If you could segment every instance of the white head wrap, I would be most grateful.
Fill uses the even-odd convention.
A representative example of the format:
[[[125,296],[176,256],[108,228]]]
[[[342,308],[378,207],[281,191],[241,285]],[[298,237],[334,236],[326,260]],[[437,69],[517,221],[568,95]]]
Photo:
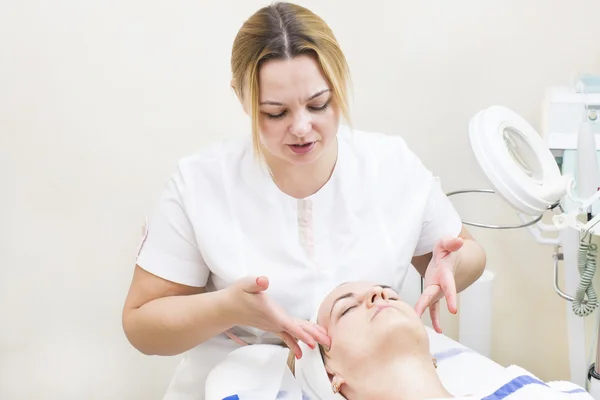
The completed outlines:
[[[328,376],[325,368],[323,359],[318,346],[313,350],[301,341],[299,344],[302,351],[302,358],[295,361],[295,375],[296,379],[299,384],[302,391],[310,400],[342,400],[346,399],[341,394],[333,392],[331,383]],[[317,320],[318,310],[320,305],[320,301],[310,321],[316,324]]]
[[[205,389],[205,400],[221,400],[225,399],[256,400],[346,400],[339,394],[333,393],[318,346],[312,351],[304,342],[299,342],[302,352],[302,358],[295,361],[295,379],[287,365],[287,358],[290,350],[285,347],[266,344],[243,346],[233,351],[223,360],[212,369],[207,378]],[[318,290],[314,287],[313,298],[320,299],[314,302],[315,309],[310,321],[316,324],[318,311],[322,301],[329,292],[330,287],[322,287]]]
[[[303,400],[300,389],[287,365],[286,361],[290,350],[282,346],[266,344],[258,344],[240,347],[232,352],[212,369],[207,378],[205,388],[205,400],[226,400],[230,399],[243,400]]]

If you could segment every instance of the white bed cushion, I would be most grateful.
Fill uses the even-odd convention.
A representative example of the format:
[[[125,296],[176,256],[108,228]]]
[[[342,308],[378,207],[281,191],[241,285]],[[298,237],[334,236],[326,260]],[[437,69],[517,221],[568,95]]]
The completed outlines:
[[[499,364],[491,360],[442,334],[438,334],[432,329],[427,327],[432,355],[436,358],[438,367],[438,374],[442,383],[450,393],[456,396],[464,396],[478,391],[482,386],[486,386],[496,375],[502,374],[505,368]]]

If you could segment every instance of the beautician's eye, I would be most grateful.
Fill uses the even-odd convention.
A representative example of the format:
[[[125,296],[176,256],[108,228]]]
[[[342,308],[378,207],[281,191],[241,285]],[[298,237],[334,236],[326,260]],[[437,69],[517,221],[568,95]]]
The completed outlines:
[[[330,103],[329,101],[327,102],[321,106],[312,106],[308,107],[310,110],[319,112],[320,111],[325,111],[328,107]]]
[[[287,110],[285,110],[278,114],[272,114],[266,113],[266,114],[269,119],[273,119],[275,120],[283,118],[287,113]]]

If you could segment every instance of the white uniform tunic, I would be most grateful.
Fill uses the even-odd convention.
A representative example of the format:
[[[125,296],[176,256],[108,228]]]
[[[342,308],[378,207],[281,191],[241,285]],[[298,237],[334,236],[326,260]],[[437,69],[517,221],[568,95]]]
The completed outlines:
[[[401,137],[358,131],[342,126],[338,133],[338,158],[332,177],[316,194],[301,200],[290,197],[279,190],[262,164],[255,160],[250,137],[220,142],[181,160],[176,171],[170,179],[149,222],[147,236],[137,258],[138,265],[151,273],[168,280],[192,286],[206,286],[208,290],[222,289],[244,276],[267,276],[271,282],[267,293],[292,316],[308,319],[324,292],[343,282],[359,280],[373,281],[400,289],[413,256],[431,252],[436,241],[446,235],[457,236],[462,228],[461,220],[436,179],[407,147]],[[204,398],[204,381],[210,369],[238,345],[224,335],[220,335],[185,353],[163,400],[199,400]],[[255,329],[235,328],[233,333],[250,343],[272,343],[277,337]]]

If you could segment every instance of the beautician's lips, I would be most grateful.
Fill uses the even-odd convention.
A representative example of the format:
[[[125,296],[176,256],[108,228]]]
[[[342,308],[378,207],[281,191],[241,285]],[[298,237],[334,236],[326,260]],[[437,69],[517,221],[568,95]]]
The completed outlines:
[[[302,144],[292,144],[288,145],[293,152],[299,154],[304,154],[310,152],[314,146],[315,142],[308,142],[308,141]]]
[[[287,144],[290,146],[299,146],[311,144],[317,141],[315,140],[311,141],[305,141],[302,143],[295,143]]]

